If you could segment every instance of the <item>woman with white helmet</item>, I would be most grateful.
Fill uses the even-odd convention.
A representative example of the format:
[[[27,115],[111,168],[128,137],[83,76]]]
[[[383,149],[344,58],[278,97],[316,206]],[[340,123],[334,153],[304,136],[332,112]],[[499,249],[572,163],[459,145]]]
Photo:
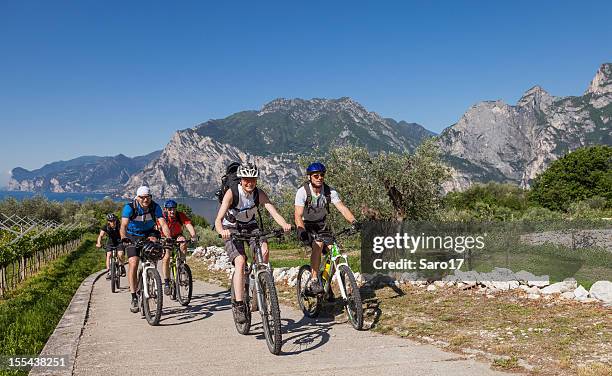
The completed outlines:
[[[246,315],[242,289],[237,286],[244,286],[244,271],[247,260],[244,243],[240,241],[231,241],[230,236],[232,230],[252,232],[258,230],[260,226],[257,221],[258,207],[262,205],[285,232],[289,232],[292,228],[279,213],[270,201],[267,194],[262,190],[256,187],[259,171],[253,163],[244,163],[238,168],[236,176],[240,179],[240,183],[231,186],[224,194],[215,222],[215,228],[225,241],[225,249],[231,261],[236,268],[232,282],[235,288],[236,294],[233,304],[237,314],[236,321],[241,322],[246,322]],[[261,247],[264,262],[268,262],[269,255],[267,243],[262,241]]]

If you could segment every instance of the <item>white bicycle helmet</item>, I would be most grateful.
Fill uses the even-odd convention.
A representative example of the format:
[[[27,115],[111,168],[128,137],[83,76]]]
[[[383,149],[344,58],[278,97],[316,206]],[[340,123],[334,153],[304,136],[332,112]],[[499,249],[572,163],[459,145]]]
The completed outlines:
[[[247,164],[241,164],[238,169],[237,172],[236,176],[240,178],[258,178],[258,169],[254,164],[250,163],[245,163]]]

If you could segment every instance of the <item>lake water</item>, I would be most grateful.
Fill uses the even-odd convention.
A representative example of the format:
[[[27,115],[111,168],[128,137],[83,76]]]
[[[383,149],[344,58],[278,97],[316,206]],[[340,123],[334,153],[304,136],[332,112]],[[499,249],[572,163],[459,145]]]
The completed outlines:
[[[0,201],[8,197],[13,197],[18,200],[29,198],[36,196],[42,196],[50,200],[62,202],[68,200],[82,202],[88,200],[101,200],[109,198],[119,202],[124,202],[127,200],[117,197],[113,197],[103,193],[73,193],[39,192],[5,191],[0,191]],[[176,201],[187,205],[191,207],[194,213],[204,217],[211,223],[213,223],[218,209],[218,201],[213,199],[187,198],[177,198]],[[163,205],[164,200],[157,200],[160,205]]]

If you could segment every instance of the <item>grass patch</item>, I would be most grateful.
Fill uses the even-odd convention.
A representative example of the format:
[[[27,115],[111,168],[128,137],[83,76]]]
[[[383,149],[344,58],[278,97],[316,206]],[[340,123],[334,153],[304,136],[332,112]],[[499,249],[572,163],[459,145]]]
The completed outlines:
[[[95,235],[87,235],[84,242],[77,250],[54,261],[47,265],[36,275],[27,280],[4,300],[0,301],[0,354],[7,356],[12,355],[35,356],[40,353],[49,337],[54,330],[77,289],[85,278],[94,272],[104,268],[104,253],[95,248]],[[16,375],[27,374],[23,371],[0,371],[0,375]]]
[[[494,367],[499,368],[505,370],[509,370],[518,369],[519,367],[518,363],[518,359],[514,357],[510,357],[512,358],[502,358],[494,359],[493,364]]]

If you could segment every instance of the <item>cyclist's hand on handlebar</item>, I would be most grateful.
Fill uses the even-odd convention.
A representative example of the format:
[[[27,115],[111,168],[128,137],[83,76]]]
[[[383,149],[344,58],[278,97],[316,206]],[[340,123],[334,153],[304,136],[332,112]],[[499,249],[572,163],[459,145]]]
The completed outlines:
[[[96,248],[100,248],[103,246],[99,243],[97,243],[96,246]]]
[[[356,220],[352,222],[351,226],[351,230],[355,232],[358,232],[361,228],[361,223],[360,223]]]
[[[122,240],[121,238],[121,242],[124,244],[132,244],[132,240],[129,238],[123,238]]]
[[[292,226],[289,224],[286,223],[282,225],[282,227],[285,233],[287,233],[291,231],[292,230]]]
[[[198,242],[199,240],[199,239],[198,235],[195,235],[190,238],[190,242],[193,244]]]
[[[221,236],[224,240],[228,240],[230,238],[231,234],[230,230],[224,229],[219,232]]]

